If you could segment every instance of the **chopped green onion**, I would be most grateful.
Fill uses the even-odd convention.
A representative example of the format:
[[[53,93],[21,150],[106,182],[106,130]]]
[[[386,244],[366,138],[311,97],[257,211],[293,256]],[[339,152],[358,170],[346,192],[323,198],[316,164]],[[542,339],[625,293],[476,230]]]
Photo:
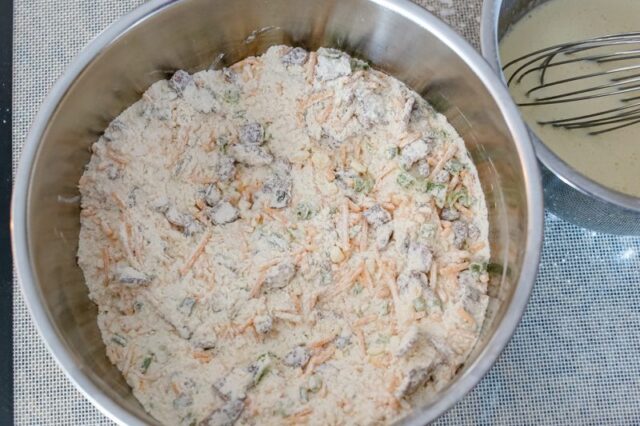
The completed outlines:
[[[427,306],[426,301],[422,296],[415,298],[413,301],[413,307],[416,312],[424,312],[427,310]]]
[[[141,365],[141,371],[144,375],[147,372],[152,362],[153,358],[153,354],[149,355],[150,356],[145,357]]]
[[[292,231],[291,229],[287,228],[286,231],[292,241],[297,241],[297,239],[295,235]]]
[[[341,50],[330,48],[328,48],[323,50],[322,55],[328,58],[335,59],[337,59],[343,56],[343,52],[339,51]],[[355,58],[352,59],[355,60]]]
[[[398,185],[404,188],[408,188],[412,186],[415,182],[415,178],[409,174],[405,172],[402,172],[397,175],[396,181]]]
[[[387,301],[383,301],[380,305],[380,314],[381,316],[385,316],[389,314],[389,302]]]
[[[472,273],[476,274],[480,274],[486,272],[487,268],[487,264],[485,263],[472,263],[469,268]]]
[[[144,303],[140,301],[135,301],[133,305],[135,313],[136,312],[140,312],[142,309],[144,305]]]
[[[219,135],[216,139],[216,145],[217,145],[222,148],[224,148],[228,146],[229,142],[229,138],[225,135]]]
[[[307,203],[301,202],[296,207],[295,211],[296,217],[300,220],[309,220],[313,215],[313,209],[311,205]]]
[[[460,171],[464,169],[464,165],[458,160],[457,159],[453,159],[447,163],[444,168],[452,174],[456,174],[460,172]]]
[[[429,189],[431,184],[428,180],[424,179],[417,179],[415,185],[415,190],[422,193],[427,193]]]
[[[196,302],[194,298],[190,297],[187,297],[183,299],[178,307],[178,311],[184,315],[186,316],[190,316],[192,314],[194,306]]]
[[[240,94],[238,90],[232,89],[228,89],[224,92],[223,97],[224,101],[228,103],[235,104],[239,102]]]
[[[373,179],[369,175],[362,177],[359,176],[354,179],[354,191],[361,193],[369,193],[373,189],[374,183]]]
[[[397,146],[393,146],[387,149],[387,157],[388,159],[392,159],[396,157],[399,153],[399,149]]]
[[[319,391],[321,389],[322,385],[322,380],[320,376],[316,374],[310,376],[307,382],[307,388],[310,392],[315,393]]]
[[[427,187],[427,192],[433,196],[435,202],[437,207],[442,208],[444,207],[446,201],[447,191],[447,187],[443,184],[428,182]]]
[[[366,70],[370,69],[370,66],[366,61],[355,58],[351,58],[351,66],[352,70]]]
[[[301,387],[299,388],[299,392],[300,400],[303,402],[307,402],[309,401],[308,390],[306,387]]]
[[[357,283],[353,288],[353,293],[356,295],[360,294],[363,290],[363,286],[359,283]]]
[[[127,346],[127,342],[126,338],[121,335],[116,333],[112,336],[111,340],[115,343],[123,347]]]
[[[463,188],[458,191],[454,191],[448,194],[446,201],[447,205],[453,206],[457,203],[459,203],[466,207],[470,206],[472,202],[472,198],[469,194],[467,189],[463,187]]]
[[[386,335],[378,335],[380,336],[376,339],[376,343],[384,345],[389,343],[390,341],[390,337]]]
[[[250,365],[250,370],[254,375],[253,379],[254,385],[257,385],[266,375],[269,371],[272,363],[272,355],[268,352],[259,356],[255,362]]]
[[[426,240],[430,240],[434,238],[436,234],[436,225],[432,223],[424,223],[420,228],[420,236],[426,239]]]
[[[436,183],[430,181],[428,182],[427,183],[427,191],[430,192],[434,192],[445,188],[445,186],[444,184]]]

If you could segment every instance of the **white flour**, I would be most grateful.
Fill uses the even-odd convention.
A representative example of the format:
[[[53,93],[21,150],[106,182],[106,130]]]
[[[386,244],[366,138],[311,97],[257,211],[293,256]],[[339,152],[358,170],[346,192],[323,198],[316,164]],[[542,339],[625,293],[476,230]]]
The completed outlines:
[[[277,45],[260,57],[247,59],[223,71],[177,72],[170,81],[158,81],[138,101],[115,119],[93,147],[94,154],[81,181],[82,211],[79,258],[92,298],[99,306],[98,320],[110,359],[116,364],[145,408],[164,424],[357,424],[390,423],[429,399],[453,377],[475,343],[485,315],[488,250],[486,210],[476,171],[461,140],[444,117],[401,83],[336,50],[321,49],[316,53]]]

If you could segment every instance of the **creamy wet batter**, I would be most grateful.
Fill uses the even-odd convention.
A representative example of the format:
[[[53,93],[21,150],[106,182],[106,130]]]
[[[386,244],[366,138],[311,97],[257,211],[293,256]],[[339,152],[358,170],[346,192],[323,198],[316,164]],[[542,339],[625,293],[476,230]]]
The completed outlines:
[[[565,130],[537,124],[538,121],[579,116],[613,108],[621,104],[613,98],[602,98],[595,101],[577,102],[539,107],[522,107],[521,111],[526,121],[545,144],[566,162],[588,177],[615,190],[640,197],[640,124],[596,136],[588,135],[589,130]],[[640,2],[631,0],[551,0],[535,8],[513,26],[500,42],[500,52],[502,63],[506,63],[529,52],[566,42],[581,40],[604,35],[639,30]],[[552,69],[549,74],[550,81],[601,71],[603,66],[582,62],[574,65]],[[524,91],[537,85],[538,74],[532,74],[520,84],[511,86],[510,91],[517,101],[527,100]],[[610,67],[636,65],[640,62],[636,61],[612,63]],[[588,87],[589,83],[583,82],[582,87]]]
[[[476,171],[461,139],[443,117],[400,82],[337,50],[308,51],[277,45],[260,57],[250,57],[228,69],[195,73],[177,72],[171,79],[157,82],[134,104],[113,121],[92,148],[94,154],[80,182],[82,209],[79,258],[92,298],[99,306],[99,324],[109,358],[121,371],[143,406],[163,424],[367,424],[392,422],[427,400],[453,377],[477,339],[486,311],[488,243],[485,204]]]

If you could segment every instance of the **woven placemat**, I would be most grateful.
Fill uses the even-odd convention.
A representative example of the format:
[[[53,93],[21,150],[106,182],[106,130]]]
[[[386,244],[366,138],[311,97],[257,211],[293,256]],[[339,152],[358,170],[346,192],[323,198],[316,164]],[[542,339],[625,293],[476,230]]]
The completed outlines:
[[[609,236],[582,230],[547,214],[544,247],[539,276],[525,315],[512,340],[494,367],[475,389],[436,423],[441,425],[482,424],[532,425],[545,424],[640,424],[640,239]],[[70,61],[91,38],[119,17],[144,2],[140,0],[16,0],[15,4],[14,27],[14,110],[13,165],[15,169],[28,128],[41,102],[53,83]],[[14,341],[15,423],[22,425],[103,425],[112,424],[80,394],[66,378],[47,351],[32,323],[18,287],[14,281]],[[444,19],[477,47],[481,0],[418,0],[420,4]]]

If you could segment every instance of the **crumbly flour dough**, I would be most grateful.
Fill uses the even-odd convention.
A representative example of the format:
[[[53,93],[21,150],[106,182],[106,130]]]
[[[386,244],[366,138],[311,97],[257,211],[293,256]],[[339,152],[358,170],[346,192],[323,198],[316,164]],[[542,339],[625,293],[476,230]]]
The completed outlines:
[[[227,69],[202,71],[192,75],[180,70],[169,80],[159,81],[111,123],[93,146],[93,155],[80,182],[82,204],[79,258],[91,296],[99,308],[98,321],[109,359],[121,370],[136,397],[153,416],[166,425],[299,424],[376,424],[392,422],[428,400],[453,377],[472,349],[484,320],[487,303],[488,224],[485,203],[476,171],[461,139],[440,113],[402,83],[337,50],[308,51],[277,45],[262,56],[248,58]]]

